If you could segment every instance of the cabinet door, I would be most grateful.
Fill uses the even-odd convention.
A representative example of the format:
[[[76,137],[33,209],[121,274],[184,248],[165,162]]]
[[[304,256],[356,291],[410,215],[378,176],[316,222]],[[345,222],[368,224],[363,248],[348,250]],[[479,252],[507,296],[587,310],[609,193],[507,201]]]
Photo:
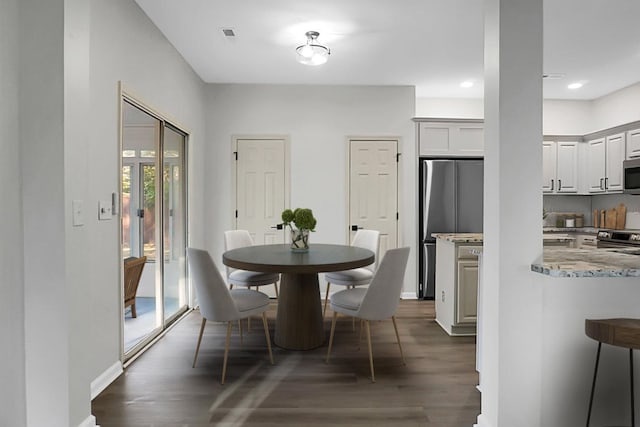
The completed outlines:
[[[627,159],[633,158],[640,157],[640,129],[638,129],[627,132],[626,143],[626,155]]]
[[[556,156],[556,143],[549,141],[543,141],[543,176],[542,189],[544,193],[550,193],[555,190],[556,170],[557,157]]]
[[[451,148],[451,133],[450,126],[445,123],[419,123],[419,149],[420,155],[446,155],[450,154]]]
[[[557,193],[576,193],[578,190],[578,142],[556,142],[557,156],[557,167],[556,171],[557,185]]]
[[[625,157],[625,133],[621,133],[606,137],[606,165],[605,188],[608,192],[623,191],[623,178],[622,163]]]
[[[606,153],[605,146],[605,138],[599,138],[599,139],[588,141],[587,154],[587,177],[588,191],[591,193],[600,193],[605,191],[604,183],[605,173],[605,157]]]
[[[468,156],[482,156],[484,153],[484,139],[483,124],[462,124],[456,126],[457,130],[453,144],[452,150],[456,154]]]
[[[475,323],[477,316],[477,297],[478,275],[478,261],[477,260],[462,260],[458,261],[457,282],[457,295],[456,318],[456,323]]]

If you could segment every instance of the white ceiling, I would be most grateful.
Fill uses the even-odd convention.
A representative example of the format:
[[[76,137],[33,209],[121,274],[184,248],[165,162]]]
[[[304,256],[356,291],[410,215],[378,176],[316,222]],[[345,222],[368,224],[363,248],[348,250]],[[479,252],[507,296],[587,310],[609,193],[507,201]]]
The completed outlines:
[[[392,85],[413,85],[418,97],[439,98],[443,97],[478,98],[483,97],[483,0],[319,0],[315,2],[292,0],[135,0],[205,82],[216,83]],[[640,81],[640,0],[546,0],[544,4],[544,73],[563,73],[564,79],[544,80],[544,97],[550,99],[593,99]],[[306,41],[304,33],[311,30],[320,32],[319,41],[332,49],[328,64],[316,68],[299,64],[295,58],[295,48]],[[576,80],[586,83],[580,90],[570,90],[565,87]],[[222,28],[232,28],[237,36],[230,40],[222,35]],[[476,84],[470,89],[459,88],[462,80],[473,80]]]

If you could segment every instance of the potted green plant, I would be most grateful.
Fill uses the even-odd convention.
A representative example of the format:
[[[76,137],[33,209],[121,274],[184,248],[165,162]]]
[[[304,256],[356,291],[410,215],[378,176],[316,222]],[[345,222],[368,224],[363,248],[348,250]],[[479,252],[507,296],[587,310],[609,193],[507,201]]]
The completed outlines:
[[[306,252],[309,248],[308,240],[309,238],[309,232],[315,231],[315,227],[317,222],[311,209],[305,208],[298,208],[294,210],[286,209],[283,211],[281,216],[284,226],[289,226],[291,231],[291,249],[295,251]]]

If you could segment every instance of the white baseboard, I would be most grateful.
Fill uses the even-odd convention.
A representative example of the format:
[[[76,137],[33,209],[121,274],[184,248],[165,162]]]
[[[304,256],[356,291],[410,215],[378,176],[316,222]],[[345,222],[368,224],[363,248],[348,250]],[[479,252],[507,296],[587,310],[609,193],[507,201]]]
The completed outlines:
[[[413,300],[417,299],[417,296],[415,292],[403,292],[401,295],[401,299],[405,300],[409,300],[413,299]]]
[[[91,383],[91,400],[95,399],[102,391],[123,373],[123,369],[121,361],[117,361],[100,375],[95,379]],[[91,424],[92,426],[95,424]]]
[[[78,427],[100,427],[96,424],[96,420],[95,416],[91,415],[90,414],[81,424],[80,423]]]

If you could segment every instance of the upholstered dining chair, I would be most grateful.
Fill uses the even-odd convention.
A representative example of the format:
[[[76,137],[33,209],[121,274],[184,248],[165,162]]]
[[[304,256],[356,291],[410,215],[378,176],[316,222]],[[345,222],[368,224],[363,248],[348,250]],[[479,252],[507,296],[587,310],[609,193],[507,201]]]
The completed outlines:
[[[136,297],[141,277],[147,259],[146,255],[141,257],[129,257],[124,260],[124,308],[131,306],[131,314],[132,318],[137,318],[136,303]]]
[[[268,351],[271,364],[274,364],[271,348],[271,343],[265,311],[269,308],[269,297],[264,293],[249,289],[228,289],[220,272],[207,251],[188,247],[187,251],[188,261],[202,317],[202,321],[192,367],[195,367],[205,326],[207,320],[222,322],[227,322],[226,336],[221,384],[224,384],[225,378],[231,331],[233,321],[240,320],[252,315],[262,315],[263,324],[266,338]]]
[[[379,231],[372,230],[358,229],[351,243],[351,246],[361,247],[372,251],[375,255],[374,263],[367,266],[350,270],[326,273],[325,277],[327,284],[323,314],[323,318],[326,314],[326,311],[329,299],[330,284],[345,286],[348,288],[364,285],[368,285],[372,279],[377,266],[379,246]]]
[[[258,291],[260,286],[273,284],[275,288],[276,297],[278,297],[278,290],[277,283],[281,276],[277,273],[256,272],[226,267],[227,280],[231,289],[235,286],[248,287],[255,287]],[[225,250],[230,250],[253,245],[254,243],[248,231],[246,230],[230,230],[224,232],[225,244]]]
[[[370,321],[377,320],[392,319],[402,361],[405,365],[404,356],[396,322],[395,315],[398,305],[409,253],[408,247],[387,250],[368,288],[351,288],[337,292],[330,297],[330,307],[334,311],[326,360],[328,364],[332,347],[338,313],[344,314],[364,320],[366,326],[366,330],[371,376],[371,381],[375,382],[370,329]]]

